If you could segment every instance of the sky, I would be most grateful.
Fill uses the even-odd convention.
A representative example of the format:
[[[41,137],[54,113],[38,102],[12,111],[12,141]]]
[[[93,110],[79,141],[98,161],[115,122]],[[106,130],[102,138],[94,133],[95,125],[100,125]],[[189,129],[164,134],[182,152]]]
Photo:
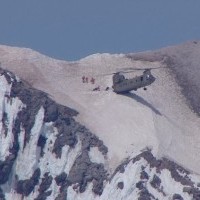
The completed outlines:
[[[158,49],[164,47],[179,44],[191,40],[196,40],[200,39],[200,0],[167,0],[169,1],[156,0],[76,0],[0,0],[0,44],[30,48],[54,58],[72,61],[77,60],[92,54],[99,53],[127,53]]]

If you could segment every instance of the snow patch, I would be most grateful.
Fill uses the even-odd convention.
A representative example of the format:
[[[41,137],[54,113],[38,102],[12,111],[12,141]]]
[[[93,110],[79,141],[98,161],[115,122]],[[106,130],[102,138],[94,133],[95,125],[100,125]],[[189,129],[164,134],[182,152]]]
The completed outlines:
[[[16,173],[18,176],[19,180],[23,180],[28,179],[33,175],[33,173],[37,167],[38,162],[37,155],[37,144],[39,136],[40,136],[41,130],[43,123],[44,113],[44,109],[42,108],[41,107],[35,118],[35,123],[31,130],[29,142],[26,144],[25,148],[20,148],[20,150],[19,150],[16,162]],[[24,135],[24,131],[22,131],[22,136],[19,136],[22,138]],[[22,146],[22,144],[19,145]]]
[[[13,140],[13,135],[12,131],[14,124],[16,118],[18,113],[24,106],[18,97],[10,99],[10,92],[12,85],[13,84],[9,84],[6,79],[5,76],[0,76],[0,85],[1,83],[0,92],[0,129],[1,133],[0,138],[0,160],[5,160],[5,159],[9,154],[9,148],[12,148]],[[3,123],[5,123],[4,126],[5,124],[7,130],[5,130],[5,128],[3,125]],[[3,117],[5,121],[3,122]]]
[[[43,151],[44,151],[44,156],[40,158],[39,165],[40,167],[41,165],[41,174],[42,176],[45,172],[49,172],[55,179],[55,177],[63,172],[69,174],[69,170],[70,170],[77,156],[80,155],[81,149],[81,143],[78,139],[78,142],[75,147],[76,148],[71,148],[68,146],[67,145],[62,148],[62,153],[61,158],[56,158],[56,155],[53,153],[52,152],[55,140],[56,140],[56,136],[58,133],[56,128],[55,127],[51,127],[45,136],[47,137],[46,144]],[[52,131],[53,129],[53,133]]]
[[[101,164],[99,163],[105,164],[105,159],[103,154],[99,151],[97,147],[91,147],[89,153],[89,157],[91,161],[91,162]]]

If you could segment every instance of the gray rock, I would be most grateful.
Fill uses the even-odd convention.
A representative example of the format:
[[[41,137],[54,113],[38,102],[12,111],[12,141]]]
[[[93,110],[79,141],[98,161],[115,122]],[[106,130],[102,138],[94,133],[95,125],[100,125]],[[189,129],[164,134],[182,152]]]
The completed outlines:
[[[64,172],[61,173],[61,174],[55,177],[56,184],[59,186],[62,186],[67,184],[67,174]]]
[[[183,185],[187,185],[192,186],[193,184],[192,182],[187,175],[190,173],[182,167],[176,164],[176,163],[165,158],[163,158],[159,160],[154,157],[150,150],[148,150],[143,152],[134,158],[133,159],[133,163],[134,163],[141,158],[144,158],[149,163],[151,168],[155,167],[157,172],[160,173],[163,169],[167,169],[170,171],[171,175],[175,180],[175,181],[179,182]],[[180,172],[186,175],[180,175]]]
[[[152,181],[150,182],[151,186],[155,188],[156,189],[160,188],[161,180],[157,175],[154,175]]]
[[[5,77],[6,79],[9,84],[13,83],[12,82],[12,80],[15,80],[16,82],[16,79],[13,73],[9,72],[8,71],[1,68],[0,69],[0,75],[6,76]]]
[[[69,124],[68,126],[63,123],[62,126],[63,127],[58,128],[57,126],[58,130],[59,134],[58,134],[54,144],[53,150],[53,153],[57,154],[55,155],[60,158],[61,156],[62,150],[62,146],[63,148],[66,144],[67,145],[71,147],[74,147],[77,143],[77,138],[76,134],[73,130],[71,126]]]
[[[69,173],[68,180],[70,185],[77,183],[79,184],[79,190],[80,192],[84,192],[88,182],[92,182],[94,179],[93,186],[93,192],[96,194],[101,195],[103,190],[103,181],[107,179],[107,174],[102,164],[92,163],[89,158],[88,153],[89,152],[85,151],[77,158]]]
[[[124,187],[124,183],[122,182],[118,182],[117,187],[122,190]]]
[[[31,178],[30,179],[22,180],[17,181],[16,188],[16,192],[23,195],[23,196],[27,196],[34,190],[35,186],[39,183],[40,173],[40,169],[36,169]]]
[[[124,173],[125,172],[125,168],[127,165],[131,160],[127,159],[125,159],[115,170],[113,174],[111,175],[110,180],[112,180],[115,175],[119,172],[120,173]]]
[[[108,151],[108,149],[103,143],[103,141],[99,140],[99,138],[93,134],[86,128],[83,125],[82,127],[79,123],[79,126],[77,130],[78,134],[79,132],[80,139],[82,142],[82,150],[88,150],[86,151],[90,150],[91,147],[98,147],[98,150],[104,155],[106,155]]]
[[[49,173],[45,173],[41,183],[38,190],[39,194],[35,200],[46,200],[48,196],[50,196],[52,192],[51,190],[49,191],[47,191],[50,187],[52,183],[53,178],[51,177],[53,176],[49,175]]]
[[[139,195],[140,195],[138,199],[139,200],[148,200],[155,199],[155,197],[151,194],[149,192],[146,188],[144,188],[140,191]]]
[[[190,194],[192,197],[193,195],[193,199],[198,200],[200,200],[200,190],[199,189],[194,187],[195,186],[189,187],[188,186],[183,188],[183,192]]]
[[[0,161],[0,184],[3,184],[7,182],[12,169],[12,167],[17,156],[17,155],[19,149],[18,134],[20,131],[20,125],[19,112],[17,116],[17,117],[14,123],[13,130],[12,128],[13,139],[13,143],[11,148],[9,149],[10,155],[6,157],[4,161]]]
[[[10,154],[10,155],[6,157],[5,161],[0,161],[0,184],[3,184],[7,182],[12,169],[12,167],[14,163],[16,156],[12,154]]]
[[[192,195],[193,193],[193,198],[196,200],[200,200],[200,190],[197,188],[193,188],[193,192]]]
[[[140,174],[140,179],[147,179],[148,180],[149,179],[149,175],[143,170],[142,171]]]
[[[5,196],[1,188],[0,189],[0,200],[5,200]]]
[[[140,181],[136,183],[136,187],[140,190],[144,189],[143,181]]]
[[[47,138],[42,135],[40,135],[38,140],[37,145],[38,146],[41,148],[40,156],[43,157],[44,155],[43,149],[44,149],[46,142]]]
[[[46,192],[44,191],[48,190],[52,183],[53,178],[51,177],[53,176],[49,175],[50,174],[46,172],[44,175],[44,178],[43,176],[42,181],[39,187],[39,190],[37,190],[41,193]]]
[[[182,196],[178,194],[174,194],[172,198],[172,200],[184,200]]]
[[[65,190],[61,192],[55,199],[56,200],[66,200],[67,198],[67,190]]]
[[[8,120],[7,113],[5,112],[3,112],[2,121],[2,125],[4,132],[6,138],[8,131],[8,127],[7,123],[8,125]]]
[[[39,194],[37,198],[33,199],[36,200],[46,200],[48,196],[50,196],[52,192],[53,191],[46,191],[44,192]]]

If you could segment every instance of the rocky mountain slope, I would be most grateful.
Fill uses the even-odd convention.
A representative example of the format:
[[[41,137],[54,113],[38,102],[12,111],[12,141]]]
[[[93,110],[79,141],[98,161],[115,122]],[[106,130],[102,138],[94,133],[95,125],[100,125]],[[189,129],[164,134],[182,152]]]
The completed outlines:
[[[199,70],[197,54],[200,50],[200,42],[190,42],[179,46],[166,48],[155,52],[148,52],[136,54],[120,55],[99,54],[90,56],[79,61],[73,62],[60,61],[49,58],[31,50],[2,46],[0,48],[1,67],[0,74],[0,115],[1,119],[0,156],[0,199],[64,199],[92,199],[102,200],[111,199],[200,199],[200,162],[199,157],[200,127],[198,97],[199,93]],[[118,95],[104,88],[111,87],[112,77],[101,75],[129,67],[144,68],[162,66],[166,67],[152,72],[157,81],[149,87],[147,91],[140,90],[126,95]],[[83,74],[89,78],[95,77],[95,85],[82,83]],[[97,92],[92,90],[95,86],[100,86],[101,90]],[[135,75],[130,73],[130,77]]]

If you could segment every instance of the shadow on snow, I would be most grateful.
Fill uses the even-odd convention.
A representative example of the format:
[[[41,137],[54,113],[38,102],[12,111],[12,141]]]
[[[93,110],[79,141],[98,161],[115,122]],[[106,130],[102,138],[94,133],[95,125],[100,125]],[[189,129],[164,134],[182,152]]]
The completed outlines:
[[[141,97],[133,93],[123,93],[125,94],[121,94],[121,95],[131,98],[144,105],[145,106],[146,106],[152,110],[155,114],[162,116],[161,112],[157,109],[144,99]]]

